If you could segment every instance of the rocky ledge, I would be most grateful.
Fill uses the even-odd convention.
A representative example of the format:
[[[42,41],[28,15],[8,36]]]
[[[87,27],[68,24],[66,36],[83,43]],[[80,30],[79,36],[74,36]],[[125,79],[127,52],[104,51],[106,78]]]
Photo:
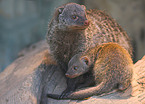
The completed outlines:
[[[1,73],[0,74],[0,104],[145,104],[145,56],[134,65],[135,66],[132,84],[125,92],[117,92],[115,91],[111,93],[104,96],[93,96],[87,100],[78,101],[76,100],[56,100],[49,98],[46,97],[46,94],[49,93],[61,94],[61,93],[66,87],[66,81],[64,76],[60,69],[57,66],[55,62],[51,56],[49,50],[45,41],[41,41],[41,42],[35,44],[28,48],[23,50],[19,55],[19,58],[17,59],[10,65]]]

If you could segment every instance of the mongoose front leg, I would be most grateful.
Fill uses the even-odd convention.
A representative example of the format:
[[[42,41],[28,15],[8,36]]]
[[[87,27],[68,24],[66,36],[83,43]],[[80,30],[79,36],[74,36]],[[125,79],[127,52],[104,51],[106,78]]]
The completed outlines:
[[[76,89],[81,89],[81,88],[94,86],[96,82],[95,81],[93,75],[88,75],[87,78],[83,78],[86,79],[83,83],[79,84]],[[85,77],[86,77],[85,73],[84,76]]]
[[[89,87],[95,85],[95,82],[94,77],[91,73],[90,75],[90,72],[89,72],[85,74],[77,77],[75,78],[67,78],[67,86],[66,90],[64,90],[60,97],[60,98],[64,98],[62,97],[65,96],[69,94],[77,89],[84,88],[85,87]]]
[[[60,98],[60,99],[69,94],[71,94],[69,93],[75,91],[77,86],[76,86],[79,81],[79,78],[83,77],[81,76],[80,76],[76,78],[70,79],[72,78],[67,78],[67,87],[62,93],[59,98]]]

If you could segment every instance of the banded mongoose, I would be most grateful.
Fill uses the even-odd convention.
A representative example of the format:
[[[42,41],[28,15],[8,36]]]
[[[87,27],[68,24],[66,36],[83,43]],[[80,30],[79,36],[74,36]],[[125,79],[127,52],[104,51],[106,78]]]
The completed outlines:
[[[96,85],[92,87],[90,87],[73,92],[62,98],[60,99],[76,99],[74,100],[80,99],[84,99],[94,95],[98,95],[109,92],[116,88],[122,91],[128,88],[132,79],[133,67],[133,63],[130,55],[127,50],[122,47],[116,43],[110,43],[112,42],[108,43],[105,43],[101,45],[95,47],[88,50],[87,51],[80,54],[76,54],[69,62],[68,67],[69,68],[65,75],[68,77],[73,78],[77,77],[84,74],[89,71],[92,71],[95,79]],[[59,95],[54,95],[48,94],[49,97],[59,99]],[[88,81],[90,81],[89,78]]]
[[[86,51],[88,48],[93,47],[97,44],[99,45],[100,44],[110,42],[115,42],[119,44],[129,51],[130,54],[132,54],[132,50],[129,39],[126,33],[117,22],[108,15],[102,11],[100,10],[87,10],[86,11],[85,6],[74,3],[69,3],[64,5],[57,8],[51,21],[48,26],[48,30],[46,38],[50,48],[51,53],[54,57],[60,67],[64,72],[65,73],[66,72],[68,68],[67,67],[69,60],[77,53]],[[74,91],[75,89],[79,87],[79,83],[83,80],[79,80],[85,78],[84,76],[81,76],[78,78],[74,78],[74,79],[67,78],[67,89],[61,94],[64,95],[68,92],[70,91]],[[80,77],[84,77],[82,78],[81,79]]]

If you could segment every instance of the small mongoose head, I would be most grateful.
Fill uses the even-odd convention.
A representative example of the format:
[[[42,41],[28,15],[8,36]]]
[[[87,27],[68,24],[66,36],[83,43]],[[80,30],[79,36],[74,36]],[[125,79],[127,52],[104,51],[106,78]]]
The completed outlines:
[[[74,78],[83,74],[89,71],[90,61],[88,57],[86,56],[80,57],[80,54],[75,54],[77,55],[74,55],[71,59],[68,64],[68,70],[65,75],[70,78]]]
[[[89,22],[86,16],[85,6],[74,3],[69,3],[65,5],[58,8],[57,9],[57,13],[58,13],[56,17],[58,18],[56,19],[58,23],[58,29],[65,30],[81,30],[87,28],[89,26]]]

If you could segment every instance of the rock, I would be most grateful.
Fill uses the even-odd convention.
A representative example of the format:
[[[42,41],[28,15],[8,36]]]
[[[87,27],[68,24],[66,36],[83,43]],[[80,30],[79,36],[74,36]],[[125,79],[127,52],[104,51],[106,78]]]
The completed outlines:
[[[145,63],[145,56],[135,64],[134,77],[133,76],[132,86],[129,88],[124,92],[118,92],[114,91],[111,93],[104,96],[93,96],[87,100],[78,101],[76,100],[56,100],[49,98],[46,97],[46,94],[49,93],[61,94],[61,93],[66,87],[66,83],[64,75],[58,67],[54,60],[51,56],[49,50],[45,41],[40,42],[33,45],[28,49],[23,50],[19,55],[21,56],[17,59],[1,73],[0,74],[0,104],[97,104],[129,104],[138,104],[145,103]]]

